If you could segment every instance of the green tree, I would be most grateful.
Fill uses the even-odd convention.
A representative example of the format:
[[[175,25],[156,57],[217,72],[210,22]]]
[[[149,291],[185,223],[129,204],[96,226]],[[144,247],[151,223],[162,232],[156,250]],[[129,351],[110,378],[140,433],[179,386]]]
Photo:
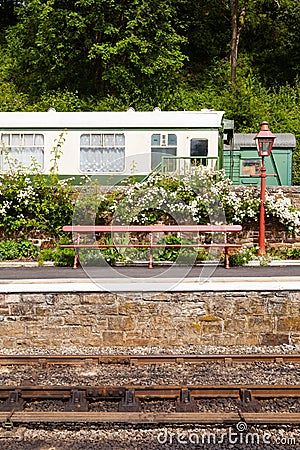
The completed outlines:
[[[19,0],[0,0],[0,42],[4,41],[5,31],[8,26],[12,25],[16,23],[16,17],[15,8],[21,4],[22,2]]]
[[[225,58],[228,54],[228,44],[230,41],[230,17],[229,10],[227,6],[227,0],[183,0],[179,6],[180,10],[179,16],[182,17],[182,21],[186,24],[186,36],[188,40],[188,44],[186,50],[190,62],[188,68],[188,70],[194,73],[201,72],[215,60]]]
[[[180,25],[176,17],[176,5],[169,0],[134,0],[128,3],[121,0],[82,0],[73,2],[29,0],[18,11],[18,23],[10,29],[7,35],[7,49],[9,64],[6,73],[17,85],[32,93],[39,93],[45,90],[61,89],[76,90],[82,94],[94,94],[121,96],[127,96],[130,102],[139,97],[159,97],[162,91],[170,89],[178,83],[178,74],[184,63],[185,57],[181,51],[186,39],[178,32]]]
[[[257,67],[262,77],[268,85],[283,85],[287,82],[293,84],[299,75],[300,67],[300,5],[299,0],[265,0],[260,2],[255,1],[249,5],[249,11],[247,17],[247,21],[243,35],[241,39],[241,51],[251,55],[253,65]]]

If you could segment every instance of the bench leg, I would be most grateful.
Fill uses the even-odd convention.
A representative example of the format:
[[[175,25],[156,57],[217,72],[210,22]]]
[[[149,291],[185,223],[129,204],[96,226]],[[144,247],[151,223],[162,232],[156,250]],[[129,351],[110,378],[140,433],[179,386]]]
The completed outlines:
[[[149,269],[153,268],[153,246],[152,248],[153,242],[153,237],[152,232],[150,232],[149,237],[150,242],[149,261]]]
[[[77,269],[78,268],[80,264],[79,262],[79,258],[77,252],[77,250],[74,257],[73,268],[73,269]]]
[[[74,269],[78,268],[80,264],[79,263],[78,250],[75,246],[75,253],[73,267]],[[76,238],[77,244],[78,245],[80,245],[80,233],[77,234],[77,240]]]
[[[225,268],[228,269],[230,268],[229,259],[229,251],[228,247],[225,247]]]

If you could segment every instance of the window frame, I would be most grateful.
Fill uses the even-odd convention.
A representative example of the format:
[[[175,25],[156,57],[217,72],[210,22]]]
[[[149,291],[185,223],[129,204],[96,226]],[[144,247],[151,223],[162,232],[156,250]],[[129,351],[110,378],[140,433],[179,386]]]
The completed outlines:
[[[79,172],[83,174],[101,174],[124,173],[126,166],[126,137],[124,132],[117,132],[81,132],[79,139]],[[101,169],[97,170],[92,166],[92,170],[84,170],[83,164],[93,164],[91,163],[82,161],[83,150],[99,150],[99,155],[103,157],[105,149],[107,153],[106,157],[109,156],[109,150],[118,150],[123,152],[122,159],[122,165],[121,170],[116,170],[115,166],[112,170],[106,170]],[[113,137],[113,143],[109,145],[105,140],[109,137]],[[82,141],[83,137],[86,137],[89,136],[89,143],[84,144]],[[117,142],[117,138],[122,136],[122,142]],[[96,142],[96,136],[100,137],[99,138],[99,143]],[[97,163],[98,164],[102,164],[101,158]],[[108,167],[104,165],[104,169]],[[115,160],[115,158],[112,162],[112,165]]]
[[[40,132],[10,132],[2,131],[0,140],[1,144],[1,158],[0,163],[2,172],[9,172],[9,166],[5,168],[5,158],[4,153],[8,152],[8,157],[14,161],[18,161],[17,167],[22,167],[30,169],[35,158],[39,168],[42,172],[45,170],[45,134]],[[10,154],[13,150],[11,149],[17,149],[23,153],[27,149],[40,149],[40,156],[41,164],[38,159],[33,157],[35,156],[30,155],[30,159],[31,161],[29,165],[18,159],[18,157]],[[24,140],[30,136],[32,136],[32,144],[27,144],[29,143]],[[42,137],[42,143],[35,144],[37,137]],[[18,135],[20,143],[13,142]],[[5,136],[9,136],[9,143],[5,142]]]
[[[178,143],[178,139],[177,134],[173,133],[160,133],[156,132],[151,134],[151,159],[150,163],[152,171],[156,170],[162,162],[164,157],[172,156],[177,157]],[[171,168],[167,168],[166,172],[172,172],[176,171],[177,164],[175,159],[173,162],[171,159]],[[153,158],[154,154],[159,155],[160,153],[160,162],[154,166],[153,163]],[[159,138],[159,143],[154,143],[154,138],[155,136]],[[176,152],[173,154],[168,154],[168,150],[170,152]],[[169,142],[174,139],[175,143]],[[164,140],[167,135],[167,141]]]

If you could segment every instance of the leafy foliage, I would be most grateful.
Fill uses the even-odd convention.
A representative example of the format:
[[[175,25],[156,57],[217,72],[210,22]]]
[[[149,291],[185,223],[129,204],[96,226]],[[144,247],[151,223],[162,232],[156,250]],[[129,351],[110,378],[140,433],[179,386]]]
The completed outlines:
[[[53,161],[53,166],[50,177],[46,177],[40,172],[38,167],[33,167],[30,169],[15,165],[15,161],[7,160],[10,167],[8,171],[0,175],[0,232],[2,236],[19,238],[22,237],[35,237],[36,234],[43,233],[54,237],[60,235],[62,224],[70,223],[72,217],[73,211],[74,196],[72,188],[68,182],[60,180],[55,170],[57,159],[59,156],[61,141],[58,141],[57,146],[54,150]]]
[[[105,110],[113,111],[127,109],[129,105],[141,110],[148,110],[157,106],[165,110],[212,108],[225,111],[227,118],[234,119],[236,132],[257,132],[263,120],[267,120],[274,133],[290,132],[295,134],[298,142],[294,157],[293,184],[300,184],[300,133],[299,94],[300,44],[300,0],[163,0],[135,0],[127,3],[122,0],[31,0],[24,2],[17,0],[1,0],[0,5],[1,34],[0,39],[0,102],[2,111],[39,111],[54,107],[60,111]],[[231,82],[230,47],[232,35],[231,6],[235,6],[240,20],[236,82],[233,89]],[[246,5],[245,16],[240,15]]]
[[[186,39],[175,30],[173,16],[174,9],[168,0],[154,0],[150,2],[143,0],[135,0],[124,7],[123,1],[105,0],[81,0],[66,4],[52,0],[30,0],[18,11],[18,24],[8,30],[7,41],[7,50],[9,57],[7,73],[14,82],[32,93],[61,88],[84,91],[90,93],[112,94],[131,99],[139,97],[142,91],[148,90],[148,95],[155,96],[156,89],[167,89],[176,84],[176,72],[182,68],[186,58],[180,50]]]
[[[0,260],[29,259],[35,259],[38,254],[38,248],[34,245],[32,241],[28,240],[22,240],[16,241],[13,239],[9,239],[0,241]]]

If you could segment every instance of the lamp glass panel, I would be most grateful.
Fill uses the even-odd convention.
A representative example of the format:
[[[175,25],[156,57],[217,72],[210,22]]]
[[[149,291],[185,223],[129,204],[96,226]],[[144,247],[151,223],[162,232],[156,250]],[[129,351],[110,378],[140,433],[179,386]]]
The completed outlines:
[[[262,156],[267,156],[270,154],[271,150],[271,142],[270,140],[266,140],[260,139],[259,141],[258,139],[259,154]]]

